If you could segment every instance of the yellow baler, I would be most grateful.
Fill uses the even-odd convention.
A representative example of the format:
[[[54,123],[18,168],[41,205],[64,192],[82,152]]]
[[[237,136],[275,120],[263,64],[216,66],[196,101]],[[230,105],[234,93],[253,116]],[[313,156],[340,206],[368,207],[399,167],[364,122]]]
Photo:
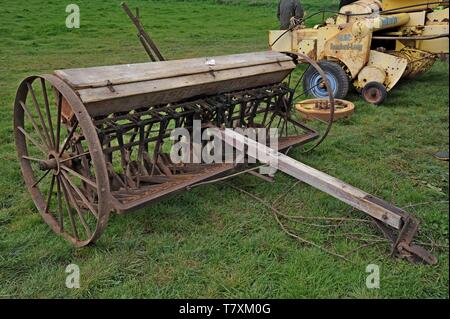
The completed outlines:
[[[388,93],[402,77],[415,77],[429,70],[433,65],[437,56],[449,53],[449,27],[448,23],[449,13],[449,1],[399,0],[360,0],[341,8],[340,12],[313,28],[305,28],[303,24],[295,26],[288,30],[280,30],[270,31],[269,42],[272,50],[305,54],[317,61],[325,71],[336,98],[345,98],[351,84],[360,92],[366,101],[375,104],[382,104]],[[322,81],[318,81],[318,75],[311,72],[306,72],[303,81],[303,90],[318,98],[322,98],[326,91]]]

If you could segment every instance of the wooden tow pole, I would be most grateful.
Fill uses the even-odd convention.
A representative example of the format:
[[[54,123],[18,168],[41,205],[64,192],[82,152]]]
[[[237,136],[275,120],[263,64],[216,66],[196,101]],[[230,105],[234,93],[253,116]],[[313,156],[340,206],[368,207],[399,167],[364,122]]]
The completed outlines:
[[[230,129],[224,129],[219,137],[227,144],[233,147],[240,152],[245,152],[249,156],[256,156],[256,160],[268,165],[320,190],[357,209],[364,212],[370,216],[383,233],[392,242],[392,254],[397,257],[401,258],[405,258],[412,262],[422,262],[428,264],[437,264],[437,259],[432,254],[420,246],[413,244],[412,242],[418,230],[418,221],[405,211],[383,200],[371,195],[336,178],[304,164]]]
[[[138,32],[137,35],[146,52],[150,58],[152,62],[165,61],[165,59],[158,48],[155,43],[150,36],[145,30],[140,20],[139,14],[139,10],[137,8],[135,16],[126,3],[122,1],[121,5],[123,9],[135,26]]]

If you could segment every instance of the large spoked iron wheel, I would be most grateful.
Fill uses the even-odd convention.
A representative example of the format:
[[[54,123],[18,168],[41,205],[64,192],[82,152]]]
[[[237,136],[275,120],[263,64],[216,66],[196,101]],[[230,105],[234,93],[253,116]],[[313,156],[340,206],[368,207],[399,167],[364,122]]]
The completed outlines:
[[[319,134],[317,141],[311,145],[305,146],[303,150],[304,153],[308,153],[317,148],[327,137],[331,130],[334,121],[335,111],[335,87],[327,74],[327,68],[323,68],[323,64],[315,61],[306,55],[289,53],[290,55],[294,56],[298,64],[296,70],[290,74],[287,80],[287,84],[291,89],[293,93],[292,104],[292,109],[295,110],[297,104],[312,97],[316,97],[312,89],[320,88],[321,92],[320,97],[321,103],[329,106],[329,118],[326,120],[309,120],[301,116],[301,114],[297,111],[297,117],[301,122],[305,122],[305,125]],[[321,80],[312,87],[306,86],[304,85],[311,75],[312,74],[316,74]]]
[[[58,234],[63,236],[78,247],[85,246],[96,241],[105,229],[110,214],[109,193],[109,183],[102,149],[90,117],[80,99],[68,86],[55,76],[46,75],[30,77],[23,81],[18,90],[14,107],[14,132],[20,164],[25,183],[38,210],[46,223]]]

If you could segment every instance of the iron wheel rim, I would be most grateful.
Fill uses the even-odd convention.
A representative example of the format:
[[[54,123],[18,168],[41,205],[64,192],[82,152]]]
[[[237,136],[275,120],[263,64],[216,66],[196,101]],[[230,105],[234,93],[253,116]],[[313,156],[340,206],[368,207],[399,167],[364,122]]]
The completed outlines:
[[[54,232],[62,236],[77,247],[82,247],[94,242],[102,235],[108,221],[110,210],[109,191],[109,182],[100,143],[90,117],[79,97],[60,79],[52,75],[30,76],[21,83],[17,93],[14,108],[14,130],[17,152],[24,181],[33,201],[41,216]],[[96,187],[97,197],[94,208],[94,202],[85,211],[90,212],[97,220],[91,222],[92,228],[86,228],[81,220],[88,217],[82,213],[79,201],[83,194],[76,183],[73,173],[63,158],[58,157],[60,151],[63,155],[69,142],[59,139],[55,127],[60,129],[59,137],[61,133],[63,124],[57,124],[62,117],[61,111],[63,98],[71,106],[76,120],[76,125],[86,137],[86,144],[95,175],[91,187]],[[76,211],[79,219],[84,229],[85,234],[84,238],[78,237],[76,226],[70,234],[64,224],[64,220],[56,218],[57,213],[61,218],[61,206],[58,207],[58,212],[49,210],[56,196],[57,205],[60,205],[60,201],[66,201],[66,213],[68,218],[74,211],[67,209],[71,203],[73,209],[78,205]],[[37,179],[37,169],[33,167],[32,161],[41,160],[46,156],[45,152],[54,155],[58,164],[57,173],[54,172],[54,168],[46,170],[45,175],[50,175],[50,187],[47,195],[43,194],[43,188],[39,184],[45,182],[45,176]],[[54,98],[56,121],[52,121],[52,115],[46,116],[51,113],[50,98],[48,91],[49,83],[55,94]],[[34,105],[37,116],[41,109],[42,117],[38,116],[35,123],[30,118],[30,109]],[[29,151],[33,148],[41,150],[42,158],[33,159]],[[26,128],[26,118],[33,124],[39,124],[37,128],[43,129],[38,133],[35,125],[33,125],[34,131]],[[39,146],[31,142],[32,134],[41,138],[43,143]],[[36,91],[32,84],[41,81],[42,92]],[[71,191],[72,195],[65,193],[64,189]],[[88,177],[85,182],[83,178],[81,184],[87,184]],[[41,100],[36,96],[42,93]],[[53,196],[55,188],[58,194]],[[66,140],[71,139],[68,135]],[[49,156],[49,161],[53,159]]]

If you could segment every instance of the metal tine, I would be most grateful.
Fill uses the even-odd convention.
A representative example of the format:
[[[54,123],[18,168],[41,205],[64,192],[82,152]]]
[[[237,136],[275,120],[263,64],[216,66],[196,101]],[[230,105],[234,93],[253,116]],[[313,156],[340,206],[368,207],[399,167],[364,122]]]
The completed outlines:
[[[154,123],[149,123],[151,124],[143,124],[145,128],[146,125],[148,125],[148,128],[146,132],[145,133],[145,139],[148,139],[150,135],[152,132],[152,130]],[[148,148],[147,146],[147,150],[148,152]]]
[[[133,150],[132,146],[139,132],[140,121],[136,120],[134,120],[134,122],[136,126],[131,134],[128,144],[131,146],[127,147],[126,146],[126,151],[130,153],[127,155],[131,158],[129,160],[131,160]],[[124,135],[126,134],[121,134]]]
[[[126,150],[124,146],[124,144],[122,132],[120,127],[117,131],[117,140],[119,144],[119,146],[121,157],[121,165],[123,172],[124,183],[125,183],[127,190],[130,186],[132,188],[135,186],[133,182],[128,179],[127,172],[128,161],[127,160]]]
[[[239,105],[240,108],[239,113],[239,124],[242,128],[246,123],[245,122],[246,106],[247,102],[241,102]]]
[[[286,137],[289,136],[288,131],[288,114],[290,111],[290,103],[287,103],[285,99],[283,97],[282,101],[284,105],[285,109],[284,113],[283,111],[284,117],[284,122],[282,128],[282,132],[285,125],[285,131],[286,135],[285,135]]]
[[[160,123],[160,129],[157,142],[156,143],[154,151],[152,164],[152,168],[150,176],[153,176],[154,174],[154,170],[158,160],[159,156],[160,149],[163,142],[163,136],[167,127],[167,122],[164,121]]]
[[[264,114],[264,116],[262,122],[261,122],[264,127],[267,120],[267,117],[269,113],[270,107],[270,98],[269,98],[265,101],[266,105],[266,108]]]
[[[109,175],[113,177],[122,187],[126,188],[126,186],[122,179],[120,177],[115,171],[113,166],[111,162],[107,162],[106,164]]]
[[[150,115],[161,121],[164,119],[162,118],[157,110],[152,110],[152,109],[148,111]]]
[[[145,168],[143,162],[143,156],[145,145],[144,141],[145,137],[145,126],[140,126],[139,131],[139,142],[138,155],[137,157],[139,173],[137,177],[137,187],[140,188],[140,176],[143,175],[148,175],[148,172],[144,172]]]
[[[261,103],[260,101],[256,101],[254,104],[253,108],[249,116],[249,121],[252,125],[254,124],[254,120],[256,116],[257,112],[260,107]]]

